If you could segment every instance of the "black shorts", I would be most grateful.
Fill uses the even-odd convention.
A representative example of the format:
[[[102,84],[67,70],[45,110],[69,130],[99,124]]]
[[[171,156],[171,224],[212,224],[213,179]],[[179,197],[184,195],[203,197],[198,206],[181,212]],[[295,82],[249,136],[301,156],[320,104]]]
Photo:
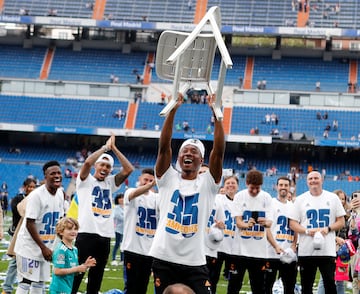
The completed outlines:
[[[164,289],[169,285],[177,283],[181,283],[186,285],[190,287],[195,293],[200,294],[211,294],[211,289],[209,281],[208,269],[206,265],[196,266],[190,266],[172,263],[157,259],[154,259],[153,264],[154,283],[155,289],[156,294],[163,293]]]

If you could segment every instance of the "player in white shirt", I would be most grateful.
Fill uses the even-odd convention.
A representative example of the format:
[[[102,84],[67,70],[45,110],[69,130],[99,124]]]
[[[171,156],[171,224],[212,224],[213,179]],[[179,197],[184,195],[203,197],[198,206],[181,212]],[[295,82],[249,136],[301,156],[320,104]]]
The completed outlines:
[[[272,290],[278,271],[284,287],[284,294],[293,294],[296,282],[297,272],[297,268],[296,259],[289,263],[283,263],[280,259],[280,254],[284,254],[286,250],[292,250],[296,258],[297,234],[289,228],[289,223],[288,214],[293,204],[292,202],[288,200],[288,193],[290,190],[290,179],[284,176],[285,177],[278,177],[276,186],[277,190],[277,197],[272,199],[272,203],[274,214],[273,223],[271,227],[271,234],[272,242],[268,244],[268,253],[269,269],[266,274],[266,288],[268,294],[272,293]]]
[[[225,196],[221,194],[217,194],[215,198],[215,202],[209,219],[206,231],[205,244],[206,263],[209,271],[209,279],[211,286],[211,293],[216,293],[216,288],[219,278],[217,275],[217,266],[218,250],[220,246],[223,241],[225,224],[224,225],[225,217],[224,208],[221,198]],[[207,234],[211,231],[212,227],[219,228],[218,233],[221,232],[221,236],[217,236],[217,239],[212,236],[210,238]]]
[[[218,194],[216,200],[219,204],[219,206],[223,207],[225,220],[224,221],[224,237],[219,246],[217,250],[217,258],[215,264],[212,266],[214,267],[213,274],[210,270],[210,277],[211,283],[212,293],[216,293],[216,289],[219,279],[223,264],[225,263],[224,272],[225,277],[227,278],[232,262],[232,248],[235,237],[236,224],[235,219],[232,215],[233,198],[238,191],[239,186],[239,182],[238,178],[234,175],[226,177],[223,181],[223,194]]]
[[[201,141],[197,139],[189,139],[183,142],[177,157],[180,170],[175,169],[171,164],[172,156],[171,142],[175,115],[177,110],[183,102],[183,95],[179,94],[177,104],[169,113],[164,122],[160,137],[158,153],[155,169],[155,174],[159,192],[159,206],[160,216],[158,226],[150,252],[154,258],[153,269],[156,294],[161,294],[168,285],[176,283],[182,283],[188,285],[196,294],[207,294],[211,292],[205,255],[205,231],[222,176],[222,166],[225,147],[225,136],[222,121],[215,120],[214,137],[213,147],[209,156],[209,170],[199,175],[199,170],[204,160],[205,148]],[[211,95],[208,102],[210,107],[215,101],[215,95]]]
[[[56,236],[55,227],[57,222],[64,214],[64,194],[61,188],[62,182],[62,174],[60,164],[56,161],[49,161],[43,165],[43,171],[45,178],[45,183],[31,192],[26,198],[27,202],[24,220],[20,228],[15,245],[15,249],[19,282],[16,293],[21,294],[31,293],[38,294],[45,292],[45,282],[50,280],[50,262],[52,259],[53,244]]]
[[[124,196],[124,236],[121,249],[124,252],[125,288],[127,294],[146,294],[153,260],[149,253],[150,248],[153,241],[157,225],[158,212],[157,211],[157,194],[152,190],[155,184],[154,170],[150,168],[143,169],[138,181],[138,187],[127,189]]]
[[[88,273],[87,294],[99,294],[105,267],[110,253],[110,240],[115,236],[114,227],[114,222],[112,212],[112,195],[132,172],[134,168],[124,155],[119,151],[115,144],[115,136],[113,134],[101,148],[89,155],[83,164],[76,180],[76,191],[78,202],[78,219],[80,227],[79,231],[75,244],[78,249],[79,259],[80,264],[85,262],[89,255],[96,259],[96,266],[90,268]],[[122,170],[115,175],[110,175],[114,165],[114,158],[110,155],[103,152],[111,151],[115,154],[122,166]],[[76,294],[81,283],[84,273],[75,276],[73,286],[72,292]],[[89,174],[94,164],[95,170],[94,175]]]
[[[290,221],[290,228],[299,234],[298,256],[300,268],[300,272],[302,289],[302,293],[307,294],[312,293],[313,284],[315,279],[317,269],[319,269],[323,279],[326,294],[336,294],[336,287],[334,279],[336,250],[335,232],[339,230],[345,225],[345,221],[344,217],[346,213],[337,195],[323,189],[323,180],[321,174],[317,171],[312,171],[307,176],[307,183],[309,190],[296,198],[294,206],[289,215]],[[321,235],[317,234],[319,231]]]
[[[246,270],[248,270],[251,289],[253,294],[262,294],[266,293],[265,286],[265,278],[267,258],[267,243],[268,243],[266,230],[270,228],[272,224],[272,197],[266,192],[260,189],[263,183],[263,177],[262,173],[256,170],[250,170],[246,176],[246,184],[247,188],[239,192],[235,195],[232,215],[236,218],[237,231],[232,252],[234,256],[234,268],[229,273],[228,294],[238,294],[241,289],[244,275]]]

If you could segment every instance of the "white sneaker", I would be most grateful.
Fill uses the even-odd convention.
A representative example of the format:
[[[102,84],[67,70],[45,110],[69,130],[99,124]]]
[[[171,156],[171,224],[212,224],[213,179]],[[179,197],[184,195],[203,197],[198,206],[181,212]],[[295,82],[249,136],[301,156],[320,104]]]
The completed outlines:
[[[111,261],[111,263],[112,266],[117,266],[118,264],[119,263],[115,260]]]

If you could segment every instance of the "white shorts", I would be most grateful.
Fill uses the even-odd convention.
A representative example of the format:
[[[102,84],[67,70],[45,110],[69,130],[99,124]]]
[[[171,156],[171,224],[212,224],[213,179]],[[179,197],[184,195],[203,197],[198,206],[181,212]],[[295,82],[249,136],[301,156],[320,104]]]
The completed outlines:
[[[34,282],[45,282],[50,280],[50,263],[47,261],[41,261],[23,257],[17,254],[16,257],[18,280],[18,281],[22,281],[23,279],[27,279]]]

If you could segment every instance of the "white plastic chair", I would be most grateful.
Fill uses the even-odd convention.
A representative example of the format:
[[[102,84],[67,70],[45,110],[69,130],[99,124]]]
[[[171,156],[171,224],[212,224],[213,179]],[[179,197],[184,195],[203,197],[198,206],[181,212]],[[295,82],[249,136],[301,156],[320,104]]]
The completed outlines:
[[[223,115],[221,109],[222,92],[227,68],[232,68],[233,64],[224,42],[219,28],[221,25],[220,8],[216,6],[210,8],[204,17],[191,33],[172,31],[164,31],[161,35],[158,42],[156,60],[156,73],[161,79],[173,80],[173,87],[172,98],[160,113],[161,116],[166,116],[173,108],[176,104],[177,96],[178,92],[184,93],[191,87],[191,82],[204,83],[209,94],[215,93],[210,84],[211,74],[213,66],[216,49],[218,48],[222,57],[219,73],[216,94],[216,102],[212,105],[215,115],[218,120],[223,120]],[[206,29],[211,33],[201,33],[204,27],[209,24]],[[183,82],[181,89],[179,83]]]

